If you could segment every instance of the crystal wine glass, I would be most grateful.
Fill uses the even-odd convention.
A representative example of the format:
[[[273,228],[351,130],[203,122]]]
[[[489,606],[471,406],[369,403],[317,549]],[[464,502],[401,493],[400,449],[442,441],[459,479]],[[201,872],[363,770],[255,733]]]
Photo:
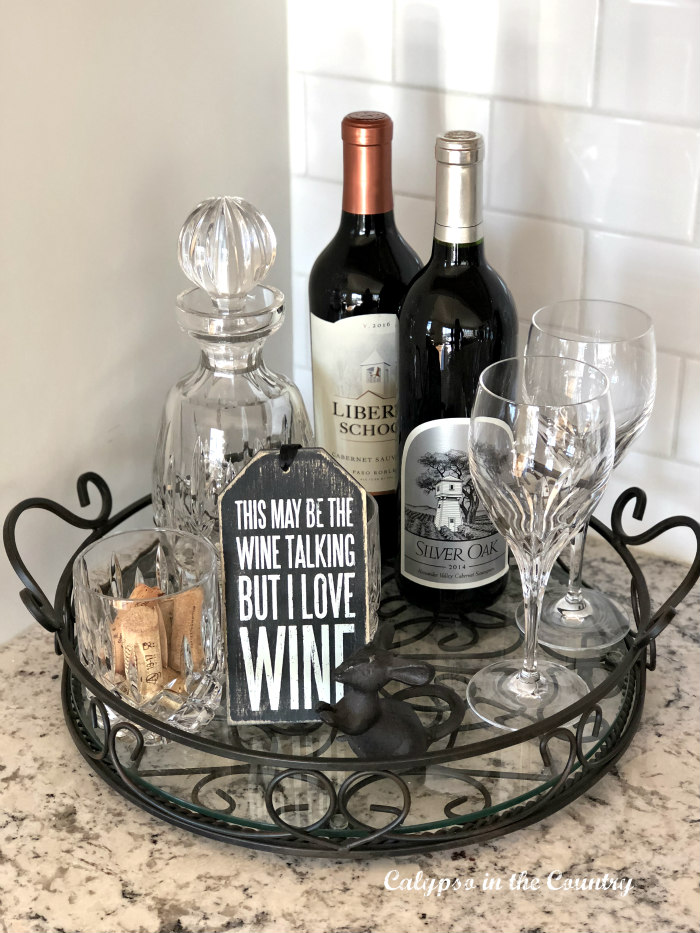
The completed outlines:
[[[469,439],[469,462],[472,479],[491,520],[510,545],[519,567],[523,588],[525,623],[524,660],[503,659],[477,672],[470,681],[466,695],[471,709],[481,718],[500,728],[518,729],[561,710],[586,694],[587,687],[575,672],[556,662],[537,660],[538,625],[543,596],[551,568],[562,547],[589,518],[602,495],[613,465],[615,428],[607,377],[594,367],[581,361],[556,357],[528,357],[497,362],[483,370],[471,416]]]
[[[580,359],[603,371],[608,377],[616,426],[615,449],[615,466],[621,461],[629,447],[646,425],[653,407],[656,384],[655,342],[653,325],[648,315],[632,306],[604,300],[581,299],[556,302],[537,311],[532,319],[526,350],[528,356],[559,356]],[[630,629],[629,615],[608,596],[595,589],[584,588],[581,584],[586,525],[572,541],[568,586],[556,585],[549,590],[544,599],[539,640],[543,644],[569,656],[601,653],[621,640]],[[521,611],[516,617],[520,628],[524,631],[524,619]]]

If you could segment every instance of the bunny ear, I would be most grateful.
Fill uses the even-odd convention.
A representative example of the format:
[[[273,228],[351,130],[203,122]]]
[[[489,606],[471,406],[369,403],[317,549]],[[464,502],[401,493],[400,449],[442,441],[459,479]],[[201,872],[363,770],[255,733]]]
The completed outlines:
[[[425,662],[408,662],[402,660],[390,669],[390,675],[391,679],[413,686],[419,686],[429,683],[435,675],[435,669],[429,664]]]

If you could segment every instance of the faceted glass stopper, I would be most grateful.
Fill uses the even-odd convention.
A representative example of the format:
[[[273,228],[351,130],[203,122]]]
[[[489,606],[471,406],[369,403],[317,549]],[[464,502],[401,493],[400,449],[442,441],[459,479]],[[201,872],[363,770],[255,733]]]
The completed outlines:
[[[192,211],[183,225],[179,239],[179,262],[184,273],[194,284],[208,293],[215,306],[222,310],[238,310],[244,308],[247,294],[265,278],[276,257],[276,236],[267,218],[250,202],[238,197],[218,197],[205,200]]]

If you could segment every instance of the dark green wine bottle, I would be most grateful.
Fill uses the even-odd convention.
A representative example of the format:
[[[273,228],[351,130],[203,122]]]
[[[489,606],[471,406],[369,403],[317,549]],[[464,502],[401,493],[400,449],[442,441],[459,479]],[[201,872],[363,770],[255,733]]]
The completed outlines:
[[[397,544],[396,488],[398,476],[396,418],[397,370],[397,312],[408,285],[422,265],[419,258],[398,231],[394,217],[391,166],[392,120],[384,113],[363,111],[347,115],[342,122],[344,173],[342,213],[338,231],[313,265],[309,282],[316,443],[329,451],[378,501],[382,558],[394,558]]]
[[[455,130],[437,138],[436,148],[437,170],[435,235],[431,259],[410,285],[399,313],[399,457],[401,465],[399,492],[399,584],[403,594],[414,604],[438,612],[465,612],[490,605],[502,592],[507,584],[508,558],[506,542],[496,531],[479,500],[470,477],[467,453],[469,417],[483,368],[516,352],[517,320],[513,299],[506,284],[485,259],[482,228],[482,175],[484,144],[480,133]]]

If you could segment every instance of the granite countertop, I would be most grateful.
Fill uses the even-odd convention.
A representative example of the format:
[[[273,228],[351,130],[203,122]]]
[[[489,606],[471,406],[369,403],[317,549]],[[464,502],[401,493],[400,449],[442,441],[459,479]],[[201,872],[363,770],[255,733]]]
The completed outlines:
[[[695,589],[658,643],[658,668],[650,675],[641,727],[617,767],[583,797],[538,824],[488,843],[424,856],[347,862],[287,858],[213,842],[162,823],[125,801],[91,770],[74,746],[62,721],[59,690],[61,661],[53,652],[52,638],[37,626],[0,649],[1,734],[0,780],[0,932],[45,931],[79,933],[170,933],[176,931],[261,931],[411,933],[415,931],[471,931],[475,933],[633,933],[681,933],[700,930],[700,898],[698,882],[698,786],[700,741],[698,595]],[[683,567],[644,555],[639,558],[658,604],[682,577]],[[546,880],[552,871],[564,878],[632,879],[628,889],[550,890]],[[502,890],[451,889],[436,896],[437,880],[472,877],[480,883],[486,875],[502,878]],[[629,580],[592,547],[586,558],[595,560],[611,591],[626,594]],[[521,870],[543,879],[540,890],[510,891],[507,879]],[[389,889],[421,872],[423,881],[435,880],[434,891]],[[22,612],[19,601],[5,612]]]

